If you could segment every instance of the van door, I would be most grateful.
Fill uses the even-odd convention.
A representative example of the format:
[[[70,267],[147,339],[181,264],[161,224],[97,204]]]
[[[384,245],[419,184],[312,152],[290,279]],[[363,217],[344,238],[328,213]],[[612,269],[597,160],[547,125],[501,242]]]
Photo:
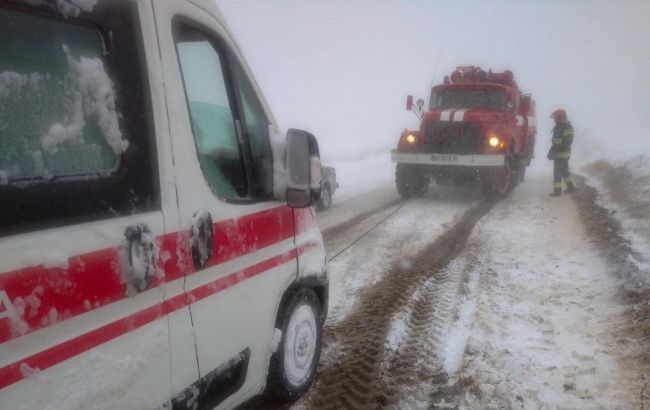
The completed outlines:
[[[190,3],[167,1],[154,3],[166,86],[166,100],[170,114],[170,131],[172,139],[181,228],[187,238],[179,244],[179,251],[185,255],[186,282],[185,289],[193,321],[202,387],[210,404],[230,405],[246,394],[261,391],[266,376],[277,309],[283,292],[295,280],[297,269],[292,209],[273,199],[273,158],[268,135],[272,117],[265,108],[234,44],[216,16]]]
[[[52,408],[79,409],[102,408],[156,408],[169,399],[169,334],[163,298],[164,273],[161,269],[159,247],[166,230],[160,202],[154,133],[149,124],[151,113],[146,72],[140,64],[143,44],[136,4],[130,1],[103,2],[75,13],[73,18],[54,1],[38,7],[0,1],[0,130],[0,401],[2,408]]]

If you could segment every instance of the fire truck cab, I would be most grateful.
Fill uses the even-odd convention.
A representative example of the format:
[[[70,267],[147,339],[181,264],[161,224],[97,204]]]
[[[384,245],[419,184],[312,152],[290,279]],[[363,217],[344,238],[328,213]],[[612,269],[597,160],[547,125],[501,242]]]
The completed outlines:
[[[432,177],[438,183],[461,183],[478,180],[481,184],[483,195],[487,197],[502,197],[524,178],[526,168],[533,158],[536,132],[535,103],[531,96],[522,94],[511,71],[496,73],[472,66],[458,68],[440,84],[432,88],[428,107],[424,109],[424,102],[421,98],[414,107],[412,95],[407,97],[407,110],[413,110],[421,121],[419,130],[403,130],[396,149],[392,151],[392,159],[396,164],[396,183],[398,191],[403,198],[408,198],[426,190]]]

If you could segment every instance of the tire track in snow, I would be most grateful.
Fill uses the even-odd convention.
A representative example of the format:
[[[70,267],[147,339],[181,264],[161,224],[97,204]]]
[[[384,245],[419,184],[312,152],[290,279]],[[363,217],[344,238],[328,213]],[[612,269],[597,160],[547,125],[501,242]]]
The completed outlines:
[[[447,291],[439,290],[434,286],[424,286],[431,277],[434,283],[445,283],[448,278],[443,268],[462,251],[474,226],[491,208],[492,203],[480,203],[467,210],[459,222],[414,257],[408,267],[401,263],[395,263],[374,286],[362,289],[355,310],[338,323],[327,326],[324,332],[324,343],[337,351],[338,357],[320,370],[317,381],[302,404],[311,408],[334,409],[364,409],[381,407],[387,405],[392,393],[386,389],[386,370],[383,366],[385,351],[385,341],[390,329],[393,316],[411,301],[411,295],[423,286],[421,302],[415,304],[414,319],[423,330],[431,314],[423,305],[437,297],[449,304],[453,302]],[[411,357],[415,358],[416,354],[411,353]]]
[[[448,397],[454,397],[461,385],[448,386],[449,377],[446,368],[450,365],[444,361],[450,355],[446,350],[450,333],[455,331],[452,327],[454,321],[465,319],[459,299],[475,297],[478,279],[474,271],[480,264],[479,255],[483,252],[482,244],[470,239],[468,245],[459,257],[450,262],[439,274],[429,277],[414,295],[411,305],[406,308],[407,314],[396,317],[395,324],[403,323],[406,327],[401,342],[396,348],[390,336],[388,342],[394,346],[388,346],[384,364],[386,371],[382,376],[382,380],[387,397],[386,404],[391,407],[415,409],[420,408],[438,408],[456,404],[448,402]],[[462,358],[464,345],[456,348]]]

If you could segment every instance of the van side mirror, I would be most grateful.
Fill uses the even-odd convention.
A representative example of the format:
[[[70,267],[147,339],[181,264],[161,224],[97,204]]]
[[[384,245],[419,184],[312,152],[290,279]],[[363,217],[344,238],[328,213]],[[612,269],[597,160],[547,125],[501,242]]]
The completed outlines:
[[[408,95],[407,98],[406,106],[406,110],[411,111],[413,107],[413,97],[412,95]]]
[[[310,133],[306,131],[295,129],[289,129],[287,135],[286,153],[287,173],[287,179],[286,198],[288,206],[292,208],[302,208],[309,207],[320,199],[321,187],[321,164],[318,143],[315,137]]]

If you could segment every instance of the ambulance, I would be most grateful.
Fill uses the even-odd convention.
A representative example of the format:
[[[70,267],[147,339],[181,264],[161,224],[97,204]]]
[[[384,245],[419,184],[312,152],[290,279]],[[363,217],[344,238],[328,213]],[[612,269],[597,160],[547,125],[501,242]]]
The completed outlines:
[[[327,313],[328,283],[324,245],[312,208],[320,196],[320,162],[317,140],[308,132],[294,129],[281,133],[214,0],[0,0],[0,409],[168,409],[232,408],[263,392],[291,401],[307,390],[314,379],[320,355],[322,328]]]

